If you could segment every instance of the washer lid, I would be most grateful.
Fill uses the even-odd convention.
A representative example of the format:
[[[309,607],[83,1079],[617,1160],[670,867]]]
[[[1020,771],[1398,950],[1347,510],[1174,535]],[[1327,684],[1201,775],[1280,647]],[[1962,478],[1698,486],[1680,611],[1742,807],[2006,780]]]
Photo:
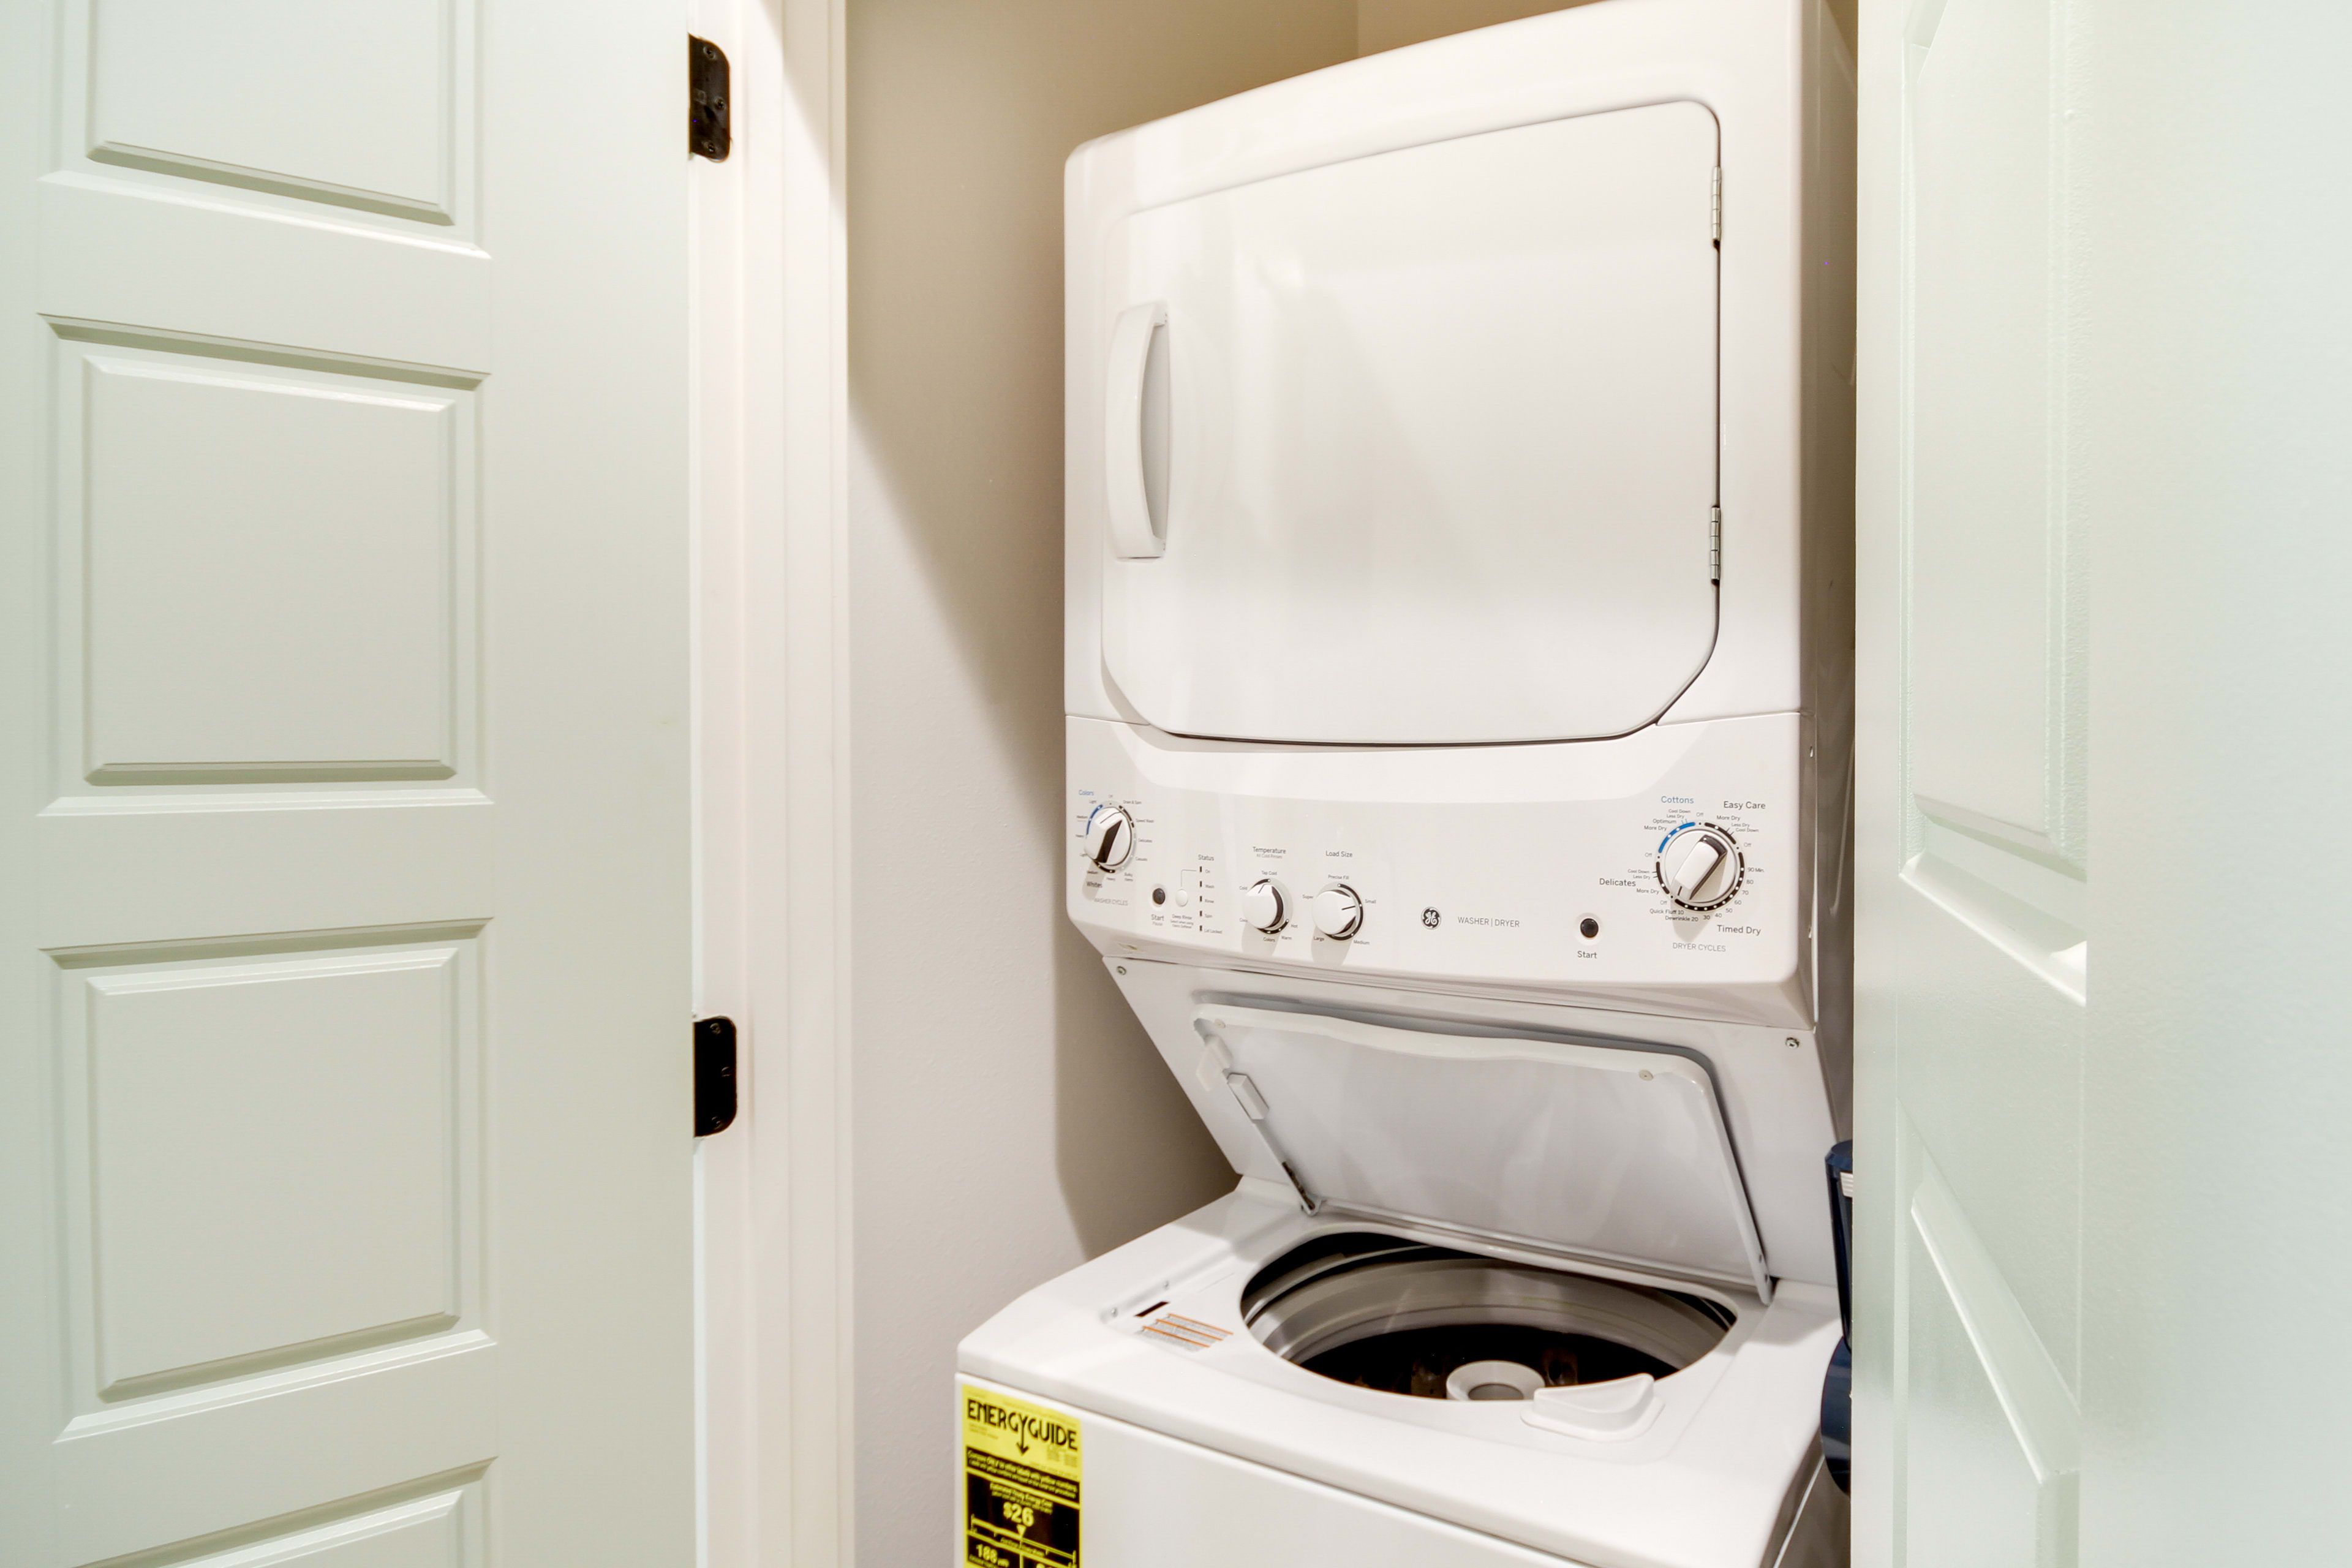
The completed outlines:
[[[1212,1004],[1197,1009],[1193,1021],[1215,1071],[1309,1204],[1469,1233],[1555,1253],[1748,1285],[1769,1302],[1772,1281],[1709,1073],[1698,1060],[1664,1050],[1402,1028],[1324,1016]]]

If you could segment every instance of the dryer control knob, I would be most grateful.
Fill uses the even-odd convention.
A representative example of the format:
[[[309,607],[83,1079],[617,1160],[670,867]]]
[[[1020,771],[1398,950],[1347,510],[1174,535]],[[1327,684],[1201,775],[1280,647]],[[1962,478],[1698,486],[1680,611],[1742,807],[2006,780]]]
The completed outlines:
[[[1132,854],[1134,839],[1133,818],[1125,808],[1111,804],[1096,807],[1085,826],[1083,853],[1091,865],[1103,870],[1116,870],[1125,865]]]
[[[1244,921],[1255,930],[1266,934],[1277,933],[1287,922],[1289,916],[1287,898],[1279,883],[1270,879],[1261,879],[1246,888],[1241,895],[1241,910]]]
[[[1316,930],[1326,938],[1343,941],[1352,938],[1361,928],[1363,914],[1361,900],[1355,890],[1344,885],[1336,885],[1319,891],[1311,901],[1312,915]]]
[[[1693,824],[1675,832],[1660,848],[1657,866],[1660,883],[1674,901],[1684,908],[1705,910],[1727,902],[1738,887],[1745,871],[1739,847],[1729,833],[1710,824]]]

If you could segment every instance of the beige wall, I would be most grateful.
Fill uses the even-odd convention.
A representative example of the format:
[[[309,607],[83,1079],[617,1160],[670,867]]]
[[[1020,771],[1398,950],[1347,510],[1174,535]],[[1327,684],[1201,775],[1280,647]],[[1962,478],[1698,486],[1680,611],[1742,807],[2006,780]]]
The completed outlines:
[[[1466,30],[1566,8],[1586,0],[1357,0],[1358,54],[1371,54]]]
[[[1367,55],[1463,31],[1585,4],[1587,0],[1357,0],[1358,53]],[[1850,43],[1854,37],[1856,0],[1828,0],[1828,6]]]
[[[1233,1179],[1093,955],[1061,914],[1061,170],[1080,141],[1354,55],[1354,0],[851,0],[847,37],[851,394],[856,415],[849,600],[852,677],[854,1255],[858,1561],[877,1568],[928,1568],[951,1560],[951,1349],[962,1334],[1021,1292],[1226,1190]]]

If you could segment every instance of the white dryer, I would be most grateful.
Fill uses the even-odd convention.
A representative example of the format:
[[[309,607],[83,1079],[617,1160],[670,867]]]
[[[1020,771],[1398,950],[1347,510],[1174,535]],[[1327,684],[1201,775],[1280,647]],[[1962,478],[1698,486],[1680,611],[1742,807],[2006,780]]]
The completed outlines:
[[[1068,904],[1241,1179],[1233,1195],[1030,1292],[961,1346],[963,1551],[983,1568],[1580,1563],[1593,1568],[1784,1568],[1843,1562],[1843,1500],[1822,1476],[1817,1434],[1823,1369],[1841,1333],[1822,1156],[1843,1133],[1847,1089],[1844,868],[1850,674],[1853,79],[1845,47],[1819,0],[1605,0],[1319,71],[1088,144],[1067,168]]]

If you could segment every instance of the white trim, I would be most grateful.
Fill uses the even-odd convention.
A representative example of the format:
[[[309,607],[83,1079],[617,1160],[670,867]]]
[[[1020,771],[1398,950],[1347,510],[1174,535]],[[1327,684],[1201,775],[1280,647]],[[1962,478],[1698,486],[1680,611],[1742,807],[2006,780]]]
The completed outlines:
[[[688,157],[691,374],[689,415],[694,558],[694,1007],[697,1016],[748,1016],[744,894],[744,594],[740,566],[748,520],[747,372],[758,360],[747,331],[749,171],[773,163],[749,143],[724,165]],[[755,1350],[749,1218],[751,1143],[745,1131],[697,1143],[695,1184],[697,1344],[697,1563],[704,1568],[756,1562],[756,1514],[748,1468],[757,1454],[757,1425],[750,1396]],[[749,65],[742,0],[688,0],[688,26],[727,50],[738,74]]]
[[[708,1568],[830,1568],[852,1559],[847,1021],[846,383],[845,233],[843,201],[843,0],[689,0],[692,26],[729,50],[733,77],[735,152],[727,165],[696,165],[698,503],[698,1008],[738,1020],[742,1108],[734,1128],[700,1148],[703,1518],[698,1559]]]
[[[784,939],[760,946],[783,955],[765,991],[788,1014],[788,1084],[771,1083],[763,1109],[783,1089],[790,1112],[788,1291],[766,1295],[765,1317],[786,1316],[791,1345],[788,1378],[764,1369],[758,1400],[772,1430],[790,1432],[788,1446],[762,1445],[762,1496],[789,1503],[789,1563],[797,1568],[853,1562],[848,1022],[849,837],[846,585],[848,420],[845,110],[845,0],[783,0],[785,100],[782,226],[782,592],[752,660],[754,672],[775,667],[761,651],[781,654],[783,701],[753,727],[782,767],[752,773],[782,780],[783,866],[771,849],[753,856],[753,874],[764,887],[783,870],[782,920],[753,921],[753,933]],[[753,584],[776,581],[755,569]]]

